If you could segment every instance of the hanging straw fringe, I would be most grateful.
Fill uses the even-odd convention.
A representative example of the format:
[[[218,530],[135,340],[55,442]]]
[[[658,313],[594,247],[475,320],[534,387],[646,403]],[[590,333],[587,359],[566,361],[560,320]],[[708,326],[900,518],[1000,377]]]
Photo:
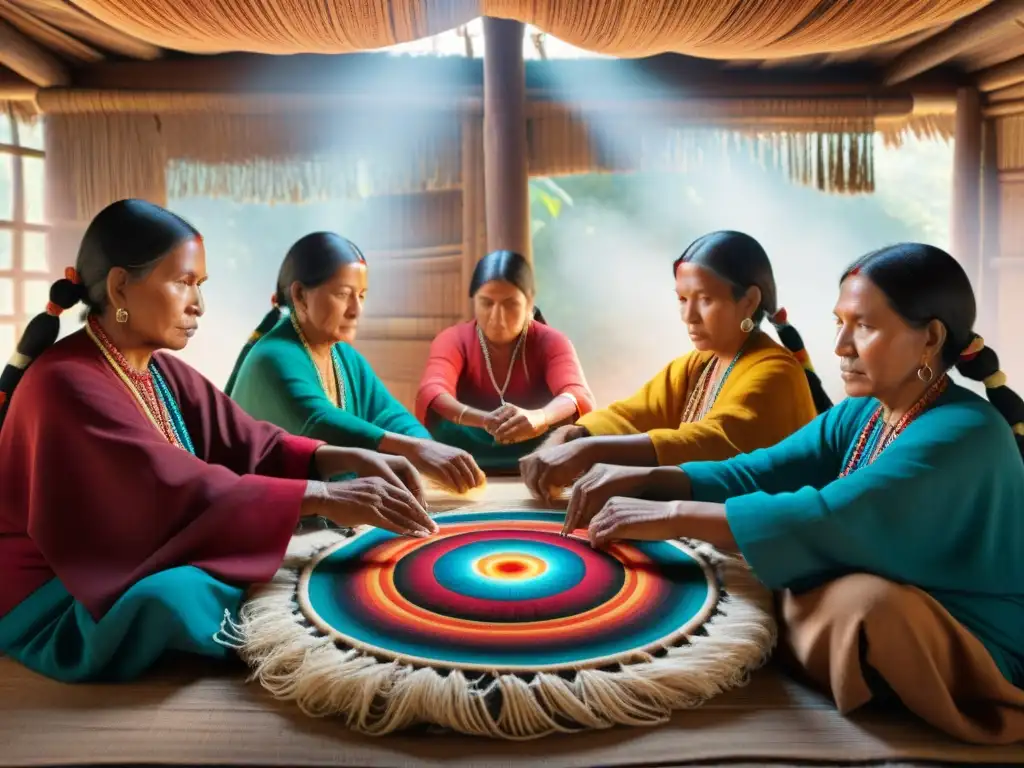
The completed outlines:
[[[310,717],[340,716],[349,728],[371,735],[383,735],[422,723],[473,735],[519,740],[590,729],[606,729],[616,725],[651,726],[666,722],[674,710],[696,707],[721,692],[747,683],[749,674],[766,661],[777,639],[772,597],[741,560],[720,553],[704,543],[685,542],[717,575],[720,587],[718,606],[699,632],[656,655],[644,653],[641,660],[620,664],[617,670],[580,668],[570,675],[541,672],[527,676],[498,672],[483,675],[453,668],[445,674],[433,668],[377,658],[341,644],[309,625],[296,600],[300,577],[316,554],[346,538],[335,532],[320,532],[295,536],[282,566],[271,583],[257,587],[243,607],[239,626],[228,620],[227,627],[241,638],[240,656],[254,669],[250,680],[258,680],[275,698],[293,701]]]

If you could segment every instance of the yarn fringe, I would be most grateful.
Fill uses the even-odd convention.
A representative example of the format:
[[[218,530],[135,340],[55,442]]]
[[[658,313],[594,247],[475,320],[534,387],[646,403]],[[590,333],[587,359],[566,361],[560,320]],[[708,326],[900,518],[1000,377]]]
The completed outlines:
[[[401,661],[379,659],[360,650],[344,647],[309,624],[299,609],[296,596],[301,574],[314,555],[346,538],[335,530],[295,535],[281,568],[270,583],[256,587],[242,608],[239,623],[228,620],[231,640],[239,639],[239,653],[253,670],[250,681],[256,680],[277,699],[294,701],[303,712],[312,717],[340,716],[349,728],[375,737],[423,724],[472,735],[519,740],[619,725],[652,726],[666,722],[674,710],[694,708],[726,690],[746,684],[751,672],[766,663],[778,636],[771,593],[758,583],[744,562],[699,542],[684,542],[717,573],[720,585],[720,603],[700,632],[641,661],[622,665],[615,669],[575,669],[570,675],[544,672],[525,675],[495,671],[489,675],[412,665]]]

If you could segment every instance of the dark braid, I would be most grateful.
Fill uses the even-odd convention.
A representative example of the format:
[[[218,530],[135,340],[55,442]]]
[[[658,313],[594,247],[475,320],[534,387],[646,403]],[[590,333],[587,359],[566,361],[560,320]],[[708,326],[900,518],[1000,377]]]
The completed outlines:
[[[1008,387],[1006,376],[1000,369],[999,359],[995,351],[985,345],[980,336],[975,336],[975,340],[962,355],[956,366],[959,373],[969,379],[981,382],[985,385],[987,398],[1008,422],[1013,430],[1018,448],[1024,458],[1024,400],[1013,390]]]
[[[366,260],[360,249],[353,243],[340,235],[329,232],[316,232],[305,236],[292,245],[285,257],[280,268],[276,288],[271,300],[272,308],[263,318],[241,350],[224,390],[227,395],[231,396],[244,361],[260,338],[274,328],[281,319],[285,309],[291,309],[291,299],[290,290],[293,283],[297,282],[307,288],[315,288],[331,279],[340,267],[350,264],[365,264]]]
[[[74,267],[66,270],[65,277],[54,282],[50,289],[49,302],[45,310],[30,321],[17,345],[16,351],[0,375],[0,428],[3,423],[17,386],[28,366],[55,342],[60,332],[59,314],[81,302],[86,305],[87,313],[100,313],[105,309],[107,302],[106,278],[112,268],[123,268],[134,278],[143,278],[166,255],[188,239],[199,237],[198,231],[183,219],[159,206],[140,200],[127,199],[112,203],[95,216],[84,234]]]
[[[1000,370],[998,357],[973,330],[976,317],[976,301],[970,280],[960,263],[949,254],[934,246],[917,243],[901,243],[879,249],[860,258],[845,271],[840,283],[853,275],[863,275],[884,293],[891,306],[911,328],[924,328],[937,319],[946,328],[946,340],[940,352],[942,366],[946,369],[954,367],[967,378],[984,383],[988,399],[1006,420],[1014,432],[1017,446],[1024,460],[1024,402],[1015,392],[1007,387],[1005,374]]]
[[[787,349],[792,352],[804,369],[816,409],[820,415],[832,407],[833,403],[826,393],[819,377],[814,369],[802,338],[798,331],[789,323],[785,308],[781,308],[768,318],[778,335],[780,340]]]
[[[694,241],[673,263],[673,278],[677,274],[679,266],[684,263],[691,263],[709,271],[733,287],[733,298],[739,301],[751,287],[757,286],[761,295],[761,302],[755,310],[751,319],[757,326],[766,316],[776,329],[784,346],[792,352],[803,366],[816,408],[820,414],[831,408],[832,404],[811,364],[801,336],[788,322],[785,310],[777,307],[777,289],[769,257],[761,244],[749,234],[725,229],[707,234]]]
[[[10,399],[29,364],[33,361],[55,342],[60,332],[60,315],[63,311],[71,308],[85,299],[86,293],[84,287],[77,279],[77,274],[74,269],[68,269],[64,278],[58,280],[51,285],[49,293],[49,302],[45,311],[37,315],[29,322],[17,345],[15,353],[0,373],[0,428],[5,418]]]

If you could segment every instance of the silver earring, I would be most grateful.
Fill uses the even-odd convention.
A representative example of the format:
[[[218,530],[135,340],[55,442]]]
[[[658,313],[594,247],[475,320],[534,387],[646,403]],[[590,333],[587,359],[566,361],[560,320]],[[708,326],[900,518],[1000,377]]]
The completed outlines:
[[[934,378],[934,370],[926,363],[917,370],[917,375],[920,381],[927,384],[932,382]]]
[[[740,325],[741,331],[745,333],[750,333],[754,328],[754,323],[751,318],[748,317],[743,320]]]

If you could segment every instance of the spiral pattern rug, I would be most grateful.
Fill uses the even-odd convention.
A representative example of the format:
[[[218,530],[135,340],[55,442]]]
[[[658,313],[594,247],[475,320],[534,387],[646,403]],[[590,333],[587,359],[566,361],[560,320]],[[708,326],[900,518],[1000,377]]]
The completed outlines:
[[[519,739],[617,724],[650,725],[665,721],[673,709],[691,707],[738,683],[765,660],[776,639],[770,597],[741,562],[695,542],[620,542],[600,552],[579,536],[561,536],[562,511],[503,510],[449,512],[435,516],[441,534],[425,539],[398,536],[376,528],[347,535],[326,531],[296,536],[276,580],[254,590],[234,628],[241,654],[264,686],[279,698],[295,700],[310,716],[338,715],[358,731],[380,734],[422,724],[474,734]]]

